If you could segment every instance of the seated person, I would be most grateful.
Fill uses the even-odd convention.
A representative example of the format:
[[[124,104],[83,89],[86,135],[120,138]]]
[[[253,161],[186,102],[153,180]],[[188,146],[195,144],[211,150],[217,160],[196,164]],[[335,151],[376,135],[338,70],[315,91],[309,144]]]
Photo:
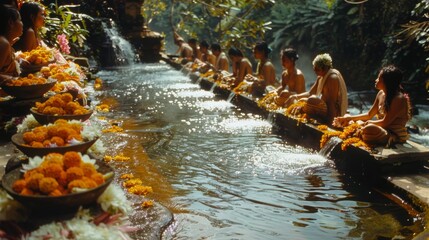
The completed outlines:
[[[11,6],[5,5],[0,5],[0,22],[2,23],[0,26],[0,85],[5,81],[10,80],[15,77],[18,77],[20,73],[19,65],[15,58],[14,50],[12,47],[13,45],[18,39],[22,34],[23,29],[23,25],[21,21],[20,15],[17,9]]]
[[[238,49],[234,47],[231,47],[228,51],[229,58],[231,59],[233,68],[233,77],[235,78],[234,83],[232,87],[235,87],[239,85],[247,74],[252,74],[252,65],[250,61],[246,58],[244,56],[242,52]]]
[[[40,46],[45,46],[39,34],[39,30],[44,26],[45,20],[45,9],[39,3],[35,2],[24,2],[21,7],[20,14],[22,18],[23,26],[23,33],[19,40],[14,47],[16,50],[20,50],[24,52],[30,51]]]
[[[214,67],[215,71],[229,71],[229,62],[228,58],[224,52],[223,52],[221,47],[220,44],[216,43],[215,43],[211,45],[211,47],[212,53],[215,55],[216,59]]]
[[[338,117],[334,119],[333,126],[346,126],[353,122],[358,122],[363,126],[360,133],[362,140],[370,144],[383,145],[388,145],[399,142],[400,143],[405,142],[409,137],[407,130],[405,125],[410,118],[410,105],[408,96],[403,91],[401,84],[403,76],[401,71],[396,67],[392,65],[388,65],[380,70],[378,77],[375,81],[375,86],[379,91],[372,106],[367,113],[360,114],[354,116],[346,115],[342,117]],[[377,115],[377,119],[372,118]]]
[[[253,85],[253,93],[257,95],[262,95],[265,91],[266,86],[273,86],[277,85],[274,66],[271,62],[269,58],[269,54],[271,53],[271,50],[266,42],[259,42],[254,48],[254,56],[258,61],[258,63],[256,75],[258,79]]]
[[[184,59],[187,61],[192,61],[193,59],[193,51],[191,47],[186,43],[182,37],[181,37],[176,33],[174,33],[174,40],[175,44],[179,46],[179,49],[177,50],[179,54],[179,57]]]
[[[301,70],[296,68],[296,61],[299,57],[296,51],[292,48],[288,48],[281,51],[282,66],[284,67],[284,71],[282,73],[282,79],[281,86],[277,89],[277,93],[278,97],[276,97],[275,101],[277,105],[282,106],[289,97],[293,94],[299,94],[305,91],[305,79],[303,74]]]
[[[192,48],[193,52],[193,60],[197,59],[202,60],[201,53],[199,45],[198,47],[197,39],[193,38],[190,38],[188,41],[188,45]]]
[[[209,64],[209,65],[214,66],[216,63],[216,57],[209,49],[209,45],[207,41],[203,40],[200,44],[200,49],[202,56],[202,61]]]
[[[332,67],[332,59],[329,54],[323,54],[317,55],[313,61],[313,68],[317,76],[317,79],[309,91],[298,94],[291,95],[285,104],[287,106],[299,99],[303,99],[306,103],[307,107],[302,110],[311,117],[319,117],[323,122],[332,123],[333,119],[338,116],[343,116],[346,112],[348,106],[347,89],[343,78],[340,72]]]

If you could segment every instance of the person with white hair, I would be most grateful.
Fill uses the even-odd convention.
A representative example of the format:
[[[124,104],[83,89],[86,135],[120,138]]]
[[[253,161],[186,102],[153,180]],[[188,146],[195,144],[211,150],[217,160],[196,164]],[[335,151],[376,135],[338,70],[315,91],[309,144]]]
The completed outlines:
[[[313,68],[317,76],[317,79],[309,91],[298,94],[295,94],[290,97],[286,104],[290,105],[297,100],[303,99],[306,103],[305,107],[302,110],[311,117],[318,117],[327,123],[332,123],[334,118],[345,114],[348,107],[348,103],[347,90],[344,79],[339,71],[333,68],[331,56],[327,53],[316,55],[313,61]]]

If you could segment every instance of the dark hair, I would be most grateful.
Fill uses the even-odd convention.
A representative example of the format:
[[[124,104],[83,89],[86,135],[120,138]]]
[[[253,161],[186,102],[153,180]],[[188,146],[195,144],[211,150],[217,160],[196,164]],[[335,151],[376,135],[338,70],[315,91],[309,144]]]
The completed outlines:
[[[254,49],[260,51],[264,54],[264,56],[268,58],[268,57],[272,50],[271,49],[266,42],[262,41],[264,42],[259,42],[256,44]]]
[[[16,21],[20,16],[18,10],[12,6],[6,5],[0,5],[0,35],[1,35],[5,36],[10,29],[9,28],[9,21]]]
[[[197,39],[193,38],[190,38],[188,41],[189,44],[197,44]]]
[[[281,54],[283,59],[285,57],[293,61],[294,62],[299,59],[299,55],[297,53],[295,49],[291,48],[287,48],[283,50],[282,50]]]
[[[235,47],[231,47],[228,51],[228,55],[233,56],[244,57],[243,53],[242,52],[242,51]]]
[[[393,99],[398,92],[403,92],[403,90],[401,84],[403,78],[403,74],[401,70],[395,66],[393,65],[390,65],[383,67],[380,72],[380,77],[382,80],[385,86],[386,90],[385,95],[386,93],[386,97],[384,107],[386,112],[390,110],[389,109]]]
[[[218,43],[213,43],[211,46],[212,51],[221,51],[221,45]]]
[[[20,9],[20,12],[23,24],[23,29],[24,33],[27,29],[31,28],[34,28],[34,25],[33,18],[41,11],[42,7],[39,3],[35,2],[27,2],[23,3]]]
[[[210,48],[209,47],[209,43],[205,40],[204,40],[200,42],[200,47]]]

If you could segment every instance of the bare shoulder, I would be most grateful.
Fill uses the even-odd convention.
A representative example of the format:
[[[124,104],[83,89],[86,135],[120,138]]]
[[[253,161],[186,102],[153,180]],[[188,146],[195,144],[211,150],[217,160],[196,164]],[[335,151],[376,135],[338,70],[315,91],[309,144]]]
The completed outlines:
[[[297,69],[296,74],[298,77],[304,77],[304,76],[303,72],[299,69]]]
[[[338,75],[336,73],[332,73],[328,76],[327,80],[332,81],[338,81],[340,79]]]

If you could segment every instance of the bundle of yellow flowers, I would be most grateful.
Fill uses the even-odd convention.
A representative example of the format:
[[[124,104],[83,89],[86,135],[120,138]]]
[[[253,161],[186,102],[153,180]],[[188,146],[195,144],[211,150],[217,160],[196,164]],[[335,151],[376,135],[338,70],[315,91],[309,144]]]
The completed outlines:
[[[35,75],[31,74],[30,73],[27,77],[19,78],[15,79],[11,81],[7,81],[6,84],[8,86],[26,86],[43,84],[47,83],[47,79],[46,79],[42,77],[36,77]]]
[[[306,102],[304,101],[297,101],[288,107],[285,112],[285,115],[292,117],[303,123],[307,123],[309,119],[308,118],[307,114],[303,113],[303,110],[306,104]]]
[[[32,64],[39,65],[46,65],[55,60],[53,50],[46,47],[44,47],[40,46],[28,52],[23,52],[18,56],[26,60]]]
[[[274,111],[280,108],[275,102],[275,99],[278,95],[276,91],[272,91],[267,94],[261,99],[258,102],[258,106],[264,108],[269,111]]]
[[[330,138],[335,137],[337,137],[343,140],[341,147],[344,151],[348,146],[352,145],[358,147],[362,147],[366,149],[370,149],[370,146],[363,142],[359,135],[359,131],[361,127],[358,123],[353,123],[343,129],[343,131],[329,130],[326,125],[322,125],[318,126],[318,129],[322,130],[324,133],[320,141],[320,146],[321,148],[328,142]]]

